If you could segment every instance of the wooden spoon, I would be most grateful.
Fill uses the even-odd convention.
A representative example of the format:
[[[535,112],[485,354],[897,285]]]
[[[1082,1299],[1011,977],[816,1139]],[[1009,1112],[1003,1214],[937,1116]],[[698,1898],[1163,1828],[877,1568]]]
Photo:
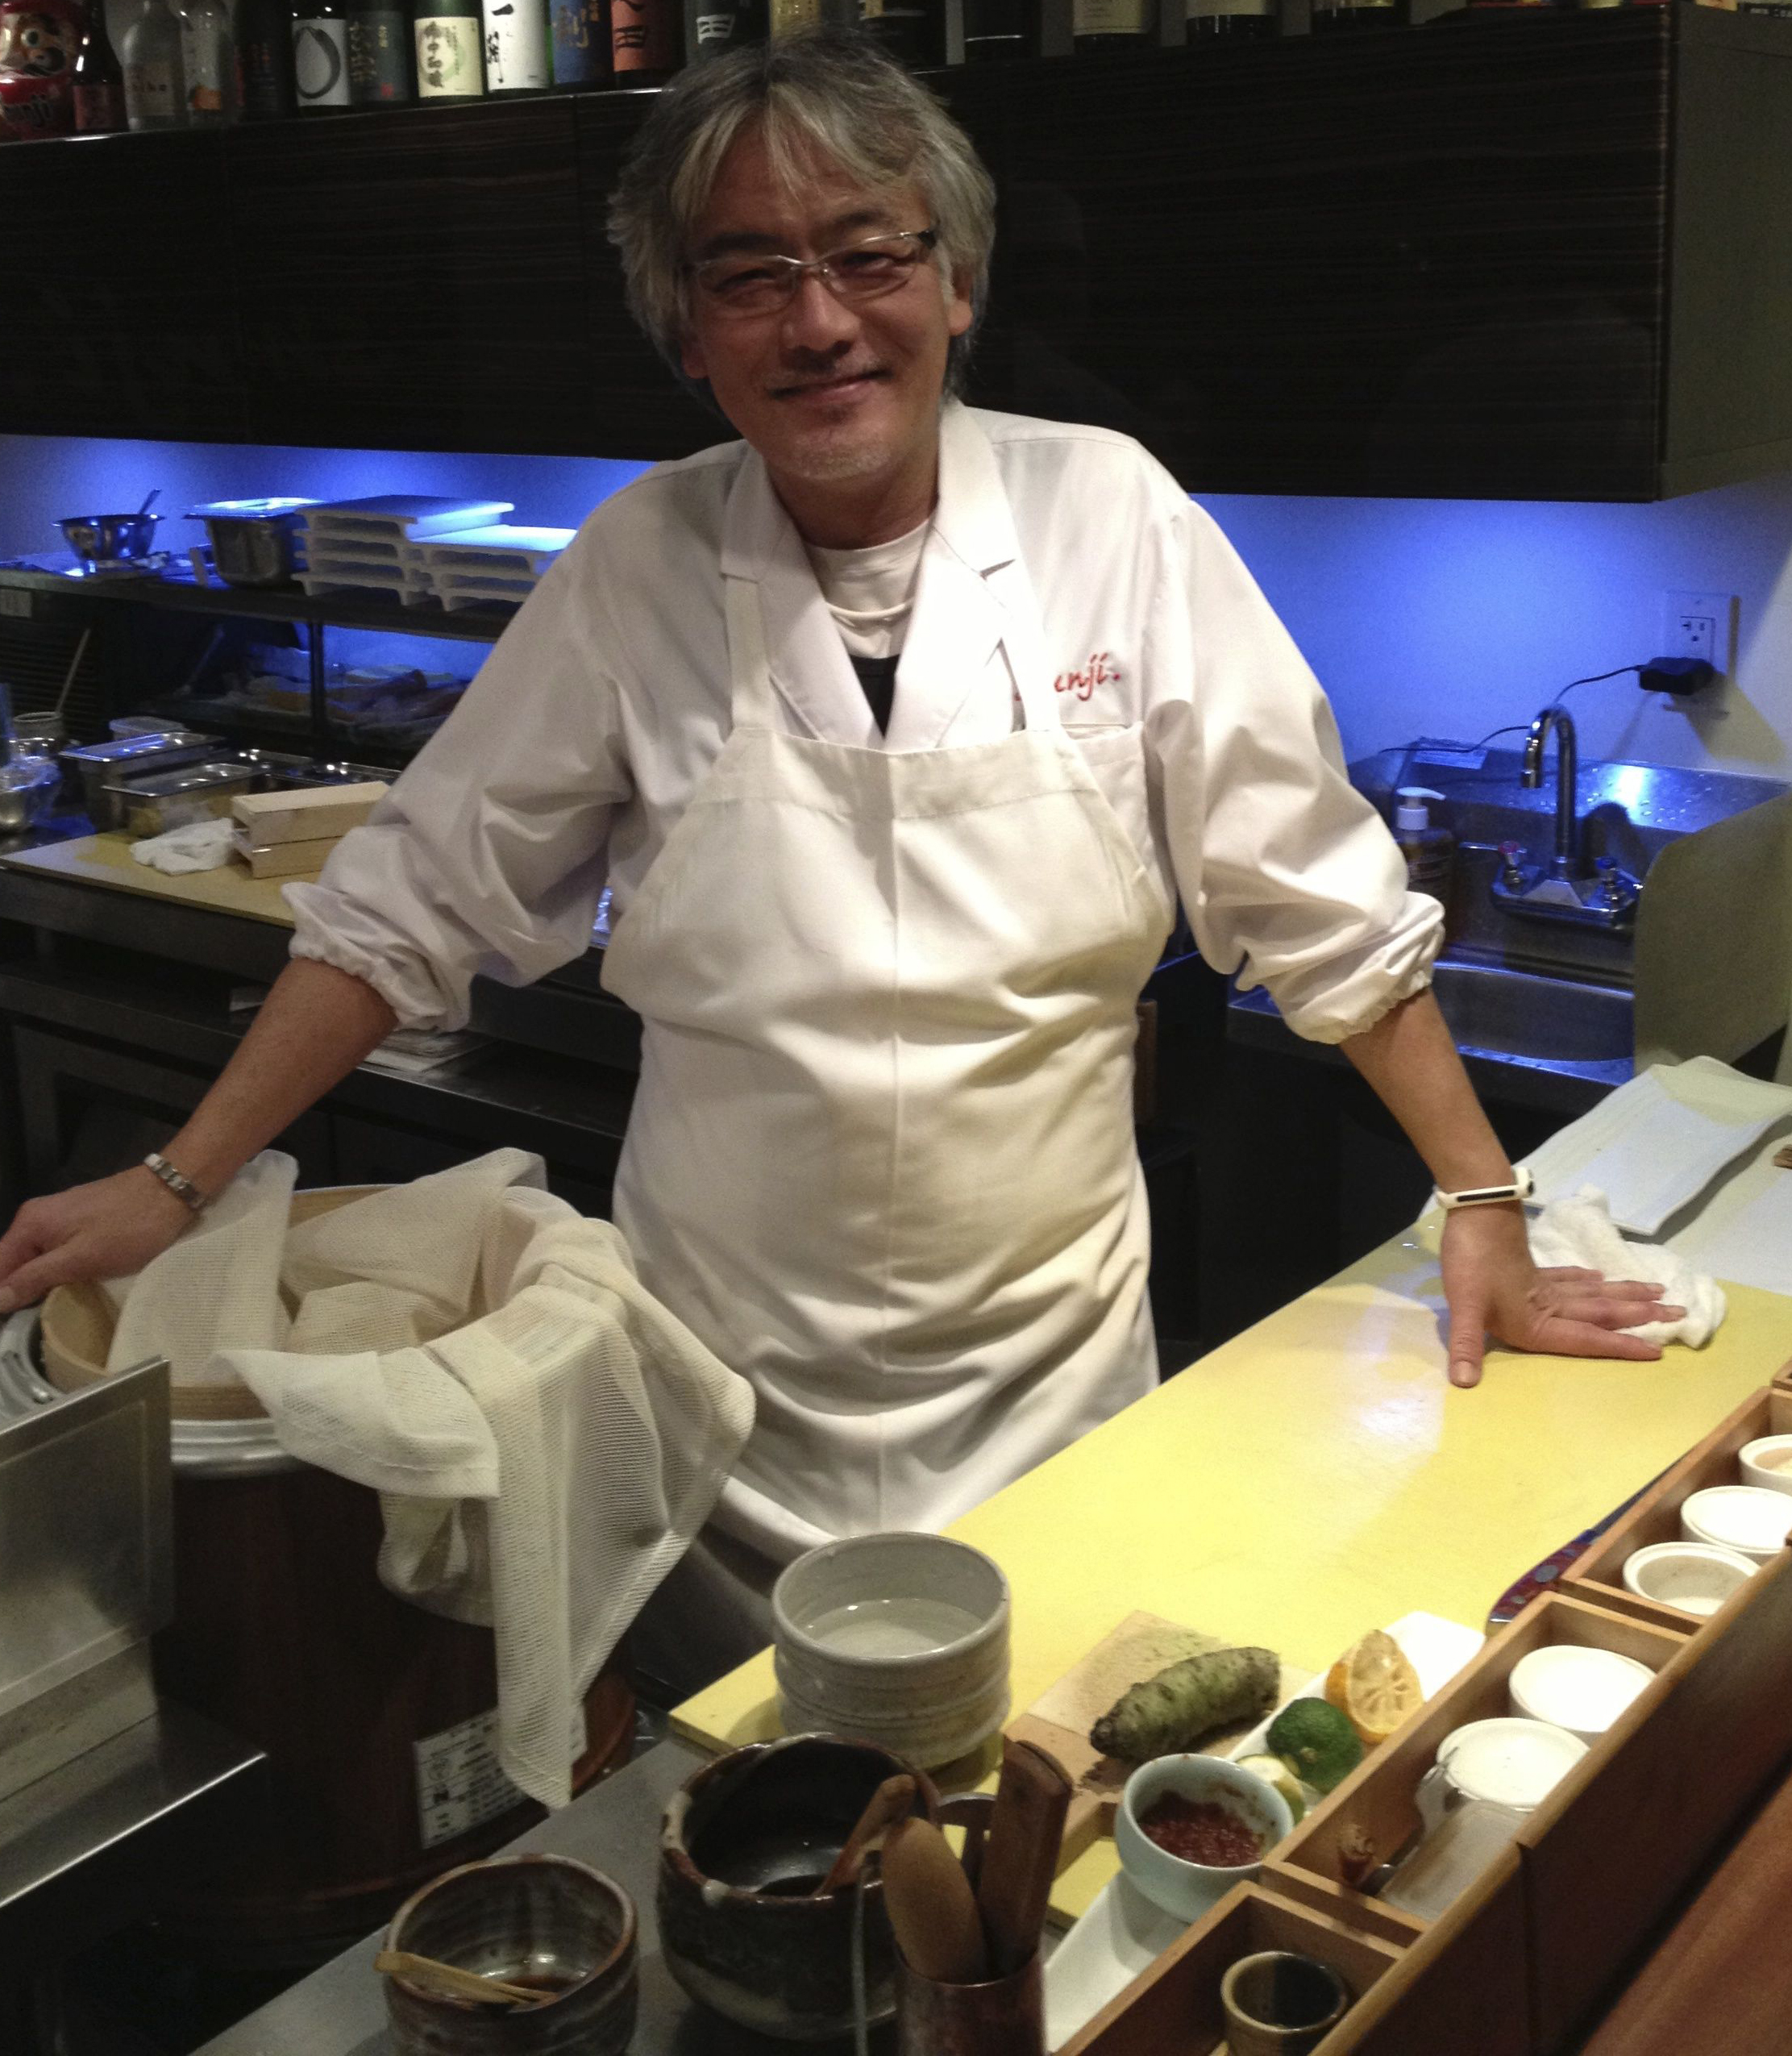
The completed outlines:
[[[381,1975],[401,1977],[438,1995],[509,2007],[540,2005],[560,1996],[558,1992],[531,1987],[490,1977],[408,1951],[385,1950],[376,1957],[373,1968]]]
[[[902,1954],[911,1968],[924,1978],[943,1983],[975,1983],[987,1977],[987,1958],[976,1900],[969,1881],[939,1829],[927,1821],[910,1817],[897,1823],[886,1836],[882,1862],[886,1909]]]
[[[851,1882],[873,1842],[912,1811],[917,1788],[916,1779],[904,1773],[884,1780],[874,1792],[829,1869],[810,1896],[819,1898]]]

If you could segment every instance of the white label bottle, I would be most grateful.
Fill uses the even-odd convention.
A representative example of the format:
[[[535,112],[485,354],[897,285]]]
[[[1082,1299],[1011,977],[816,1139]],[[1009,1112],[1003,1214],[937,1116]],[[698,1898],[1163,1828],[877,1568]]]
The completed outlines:
[[[144,0],[141,10],[125,31],[122,54],[127,119],[131,131],[181,128],[186,125],[185,90],[181,24],[163,0]]]
[[[541,91],[552,84],[551,45],[547,0],[483,0],[486,90],[492,94]]]
[[[299,0],[293,25],[296,99],[299,113],[348,108],[351,104],[348,69],[347,26],[341,0]]]

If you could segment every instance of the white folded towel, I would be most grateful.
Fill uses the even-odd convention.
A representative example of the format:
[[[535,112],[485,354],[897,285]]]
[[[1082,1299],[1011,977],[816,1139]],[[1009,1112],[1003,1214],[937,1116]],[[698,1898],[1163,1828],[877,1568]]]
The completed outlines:
[[[230,859],[233,826],[228,818],[215,818],[189,823],[132,844],[131,853],[135,860],[170,875],[202,872],[224,866]]]
[[[1659,1245],[1626,1240],[1612,1223],[1606,1193],[1588,1184],[1572,1197],[1550,1203],[1529,1227],[1529,1241],[1534,1261],[1543,1267],[1573,1266],[1597,1270],[1607,1278],[1661,1284],[1666,1302],[1684,1307],[1684,1316],[1673,1321],[1647,1321],[1624,1331],[1660,1346],[1678,1341],[1694,1348],[1703,1346],[1724,1318],[1728,1305],[1723,1291],[1711,1276],[1694,1271],[1678,1253]]]

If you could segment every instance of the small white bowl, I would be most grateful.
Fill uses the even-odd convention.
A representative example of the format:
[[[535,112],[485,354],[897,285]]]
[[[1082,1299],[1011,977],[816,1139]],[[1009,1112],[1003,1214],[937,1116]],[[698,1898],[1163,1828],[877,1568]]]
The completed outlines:
[[[964,1755],[1000,1729],[1009,1708],[1009,1592],[1004,1575],[991,1559],[966,1544],[931,1534],[896,1532],[844,1538],[813,1549],[785,1568],[772,1592],[775,1675],[786,1733],[828,1731],[871,1741],[922,1768],[931,1769]]]
[[[1528,1652],[1514,1667],[1507,1680],[1511,1702],[1516,1714],[1563,1729],[1590,1746],[1605,1733],[1653,1679],[1653,1673],[1642,1663],[1604,1649],[1565,1643],[1544,1646]]]
[[[1143,1830],[1139,1820],[1164,1796],[1173,1793],[1195,1803],[1213,1803],[1226,1807],[1259,1833],[1265,1854],[1291,1832],[1293,1821],[1285,1800],[1268,1782],[1224,1759],[1192,1753],[1159,1758],[1138,1768],[1128,1780],[1116,1816],[1113,1840],[1126,1876],[1154,1905],[1174,1917],[1192,1923],[1236,1884],[1256,1878],[1261,1860],[1238,1867],[1208,1867],[1175,1856],[1159,1846]]]
[[[1706,1543],[1681,1542],[1649,1545],[1632,1552],[1622,1567],[1625,1587],[1639,1596],[1699,1617],[1714,1613],[1759,1567],[1753,1560],[1733,1550]]]
[[[1781,1434],[1757,1438],[1744,1446],[1739,1453],[1739,1468],[1744,1485],[1792,1495],[1792,1434]]]
[[[1461,1796],[1525,1809],[1534,1808],[1586,1753],[1586,1744],[1578,1737],[1553,1724],[1525,1717],[1496,1717],[1468,1723],[1450,1733],[1439,1746],[1437,1761],[1449,1783]]]
[[[1693,1494],[1682,1505],[1682,1523],[1684,1538],[1732,1550],[1760,1564],[1769,1562],[1782,1551],[1792,1525],[1792,1510],[1780,1492],[1751,1486],[1726,1486],[1707,1488]]]

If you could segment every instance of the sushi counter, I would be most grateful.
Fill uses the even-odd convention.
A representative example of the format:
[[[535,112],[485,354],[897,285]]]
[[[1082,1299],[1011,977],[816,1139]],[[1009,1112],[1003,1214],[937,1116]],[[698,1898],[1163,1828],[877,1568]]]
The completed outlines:
[[[1443,1379],[1436,1260],[1416,1234],[1390,1244],[1266,1320],[966,1517],[952,1532],[1000,1565],[1012,1589],[1012,1706],[1033,1709],[1124,1621],[1145,1613],[1222,1642],[1268,1646],[1291,1676],[1320,1676],[1368,1631],[1424,1614],[1470,1629],[1473,1659],[1268,1855],[1259,1881],[1232,1893],[1118,1998],[1058,2046],[1093,2056],[1206,2056],[1222,2035],[1211,1987],[1243,1950],[1281,1947],[1331,1958],[1363,1999],[1322,2047],[1389,2056],[1550,2056],[1573,2046],[1643,1938],[1619,1919],[1681,1900],[1703,1859],[1740,1832],[1736,1864],[1779,1863],[1785,1796],[1753,1810],[1792,1754],[1760,1680],[1792,1628],[1792,1560],[1781,1555],[1709,1624],[1598,1584],[1565,1582],[1484,1645],[1477,1636],[1506,1588],[1667,1472],[1664,1507],[1645,1497],[1625,1518],[1651,1537],[1688,1488],[1732,1475],[1740,1439],[1792,1421],[1792,1397],[1763,1390],[1792,1355],[1792,1299],[1736,1287],[1725,1325],[1703,1351],[1670,1350],[1658,1363],[1591,1363],[1495,1354],[1482,1387],[1460,1392]],[[1572,1808],[1544,1807],[1481,1881],[1433,1922],[1357,1892],[1341,1851],[1364,1825],[1380,1846],[1398,1838],[1382,1794],[1413,1783],[1455,1723],[1506,1713],[1508,1675],[1526,1654],[1557,1642],[1613,1652],[1656,1674],[1650,1691],[1570,1779]],[[667,1971],[655,1913],[663,1808],[700,1764],[782,1731],[770,1651],[676,1710],[671,1737],[516,1845],[580,1857],[623,1885],[639,1912],[638,2052],[766,2050],[780,2046],[696,2008]],[[371,1938],[208,2045],[207,2056],[370,2056],[389,2045]],[[1611,1882],[1574,1828],[1583,1814],[1629,1805],[1660,1808],[1659,1863]],[[1116,1866],[1113,1842],[1098,1832],[1057,1879],[1052,1901],[1059,1928],[1099,1907]],[[1591,2047],[1604,2056],[1661,2056],[1698,2042],[1654,2038],[1673,2006],[1649,1981],[1640,2026],[1624,2001]],[[1722,1877],[1695,1904],[1707,1952],[1759,1901],[1760,1882],[1729,1892]],[[1536,1975],[1534,1888],[1557,1893],[1561,1947]],[[994,1743],[938,1774],[942,1792],[989,1781]],[[1674,1806],[1662,1800],[1658,1748],[1678,1749],[1685,1775]],[[1778,2048],[1769,2036],[1724,2042],[1739,2053]],[[1640,1793],[1623,1781],[1646,1770],[1657,1782]],[[1661,1864],[1682,1862],[1670,1894]]]

